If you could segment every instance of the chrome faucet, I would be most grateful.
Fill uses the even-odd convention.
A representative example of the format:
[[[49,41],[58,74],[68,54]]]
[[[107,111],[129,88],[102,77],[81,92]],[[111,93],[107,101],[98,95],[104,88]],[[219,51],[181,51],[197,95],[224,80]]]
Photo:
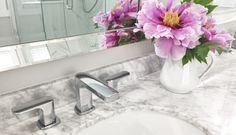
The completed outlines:
[[[93,106],[92,99],[92,93],[96,95],[100,98],[106,102],[111,102],[116,100],[119,98],[119,94],[118,91],[115,90],[109,86],[108,86],[107,82],[104,82],[88,74],[84,73],[80,73],[75,76],[76,78],[76,87],[77,103],[75,107],[75,112],[80,115],[83,115],[88,113],[94,110],[96,108]],[[113,79],[116,79],[120,77],[121,77],[125,76],[120,74],[118,75],[114,75],[114,78],[109,78],[105,80],[110,81]]]
[[[26,103],[20,106],[14,107],[12,110],[12,112],[16,115],[20,115],[24,113],[30,112],[36,110],[39,112],[39,119],[37,123],[37,125],[39,128],[40,129],[46,129],[54,126],[59,124],[60,123],[60,119],[56,116],[54,108],[54,102],[52,97],[45,97]]]

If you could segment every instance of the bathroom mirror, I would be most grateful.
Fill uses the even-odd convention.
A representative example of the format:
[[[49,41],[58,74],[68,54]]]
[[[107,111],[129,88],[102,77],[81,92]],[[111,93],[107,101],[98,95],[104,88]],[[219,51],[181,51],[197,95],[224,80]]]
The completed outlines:
[[[103,32],[99,32],[91,34],[77,36],[51,40],[36,42],[29,43],[11,46],[1,47],[0,50],[0,72],[1,72],[31,65],[48,62],[77,55],[106,49],[138,42],[145,40],[143,33],[139,33],[133,34],[133,28],[127,28],[125,29],[119,29]],[[119,35],[116,33],[123,33],[123,35]]]
[[[0,0],[0,62],[1,60],[0,68],[0,72],[8,70],[31,65],[55,60],[79,54],[92,52],[124,45],[145,40],[144,36],[141,32],[135,33],[133,31],[135,24],[135,20],[130,19],[132,23],[126,20],[121,21],[122,26],[116,22],[107,28],[105,28],[94,21],[94,17],[104,12],[106,16],[112,11],[118,9],[120,5],[117,0]],[[135,10],[135,14],[139,8],[139,0],[126,0],[135,4]]]
[[[117,0],[0,0],[0,46],[6,46],[41,41],[49,40],[82,35],[100,32],[105,30],[101,27],[96,27],[93,18],[100,12],[108,12],[112,10],[118,6]]]

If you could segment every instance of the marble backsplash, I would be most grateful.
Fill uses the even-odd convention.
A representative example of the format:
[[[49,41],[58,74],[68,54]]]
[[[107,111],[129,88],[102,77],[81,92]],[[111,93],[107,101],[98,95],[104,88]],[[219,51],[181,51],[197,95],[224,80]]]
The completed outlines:
[[[0,129],[3,129],[11,125],[13,125],[25,119],[37,115],[34,113],[24,115],[24,119],[20,119],[13,115],[11,111],[12,107],[23,104],[23,103],[46,96],[50,96],[54,98],[56,108],[59,108],[71,103],[75,103],[76,98],[74,92],[75,88],[74,81],[74,76],[70,77],[43,84],[29,88],[20,90],[16,92],[2,95],[0,95]],[[105,67],[100,68],[92,71],[87,72],[97,77],[107,74],[111,75],[117,73],[121,71],[129,71],[130,75],[114,82],[117,84],[116,87],[119,87],[128,83],[133,83],[136,79],[151,73],[158,71],[161,67],[162,60],[158,58],[155,54],[150,54],[150,55],[143,57],[119,63]]]

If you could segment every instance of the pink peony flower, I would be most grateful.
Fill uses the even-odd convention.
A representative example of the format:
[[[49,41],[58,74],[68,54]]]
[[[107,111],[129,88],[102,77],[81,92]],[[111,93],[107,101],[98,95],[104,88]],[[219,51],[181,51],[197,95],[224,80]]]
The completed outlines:
[[[137,14],[138,5],[137,4],[135,1],[125,0],[117,0],[117,2],[116,4],[111,11],[106,13],[102,12],[100,12],[93,18],[94,22],[99,24],[101,26],[106,29],[112,29],[108,27],[111,26],[113,27],[111,28],[118,28],[125,27],[126,23],[131,21],[133,20],[131,19],[136,20]]]
[[[231,41],[235,39],[229,34],[224,32],[218,32],[215,27],[216,26],[215,24],[215,20],[212,18],[208,18],[203,27],[202,28],[202,29],[204,33],[204,38],[208,41],[218,43],[222,45],[222,46],[220,47],[225,48],[229,47]],[[215,49],[213,48],[212,47],[211,51],[215,52]]]
[[[101,11],[93,18],[93,20],[96,24],[97,23],[104,28],[106,28],[107,29],[109,25],[110,20],[109,22],[109,16],[105,13]]]
[[[103,45],[107,48],[112,48],[118,46],[117,40],[118,41],[120,37],[125,36],[126,36],[129,34],[123,30],[115,30],[117,31],[106,32],[104,36],[104,41]]]
[[[203,27],[202,28],[204,32],[205,32],[209,30],[215,29],[216,23],[216,21],[212,18],[207,18],[205,22],[203,23]]]
[[[214,30],[211,30],[205,31],[204,35],[205,37],[208,41],[218,43],[222,45],[222,46],[220,47],[225,48],[229,47],[231,41],[235,39],[229,34],[224,32],[217,32],[217,31],[213,29]]]
[[[112,48],[118,46],[127,44],[132,43],[134,43],[142,40],[145,38],[139,38],[143,36],[142,33],[135,33],[133,32],[133,28],[129,28],[131,29],[119,30],[118,30],[107,32],[105,32],[104,36],[103,45],[107,48]]]
[[[117,0],[117,4],[115,5],[110,13],[110,17],[112,18],[112,23],[113,27],[124,27],[127,20],[129,21],[133,19],[136,19],[137,15],[137,11],[138,7],[137,3],[134,1],[131,2],[130,0]]]
[[[94,17],[93,21],[107,30],[117,29],[118,28],[135,27],[135,23],[137,20],[137,16],[138,4],[133,0],[117,0],[117,2],[110,12],[104,13],[105,12],[100,12]],[[124,30],[118,30],[109,32],[105,32],[104,36],[103,45],[107,48],[111,48],[117,46],[135,42],[140,41],[145,39],[142,32],[137,33],[132,30],[134,29],[128,29]]]
[[[137,27],[142,31],[143,31],[148,39],[156,38],[157,40],[155,46],[156,54],[163,58],[171,58],[174,60],[178,60],[182,59],[185,54],[186,47],[191,49],[195,48],[200,37],[203,33],[202,29],[202,25],[206,22],[207,14],[207,9],[203,6],[192,3],[186,3],[180,4],[176,6],[172,6],[174,0],[168,0],[166,5],[164,6],[156,0],[146,0],[141,10],[138,14],[138,20]]]
[[[120,17],[130,19],[136,19],[137,15],[137,11],[138,7],[137,3],[135,1],[125,0],[116,0],[119,2],[114,7],[111,12],[115,17],[119,16]]]

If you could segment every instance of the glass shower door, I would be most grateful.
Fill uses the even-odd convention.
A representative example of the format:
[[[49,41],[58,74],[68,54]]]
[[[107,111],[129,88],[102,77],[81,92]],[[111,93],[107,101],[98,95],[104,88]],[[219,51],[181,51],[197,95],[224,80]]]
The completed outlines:
[[[42,11],[43,15],[43,21],[45,30],[46,38],[46,39],[50,39],[61,38],[68,36],[67,35],[65,16],[64,1],[62,0],[41,0]]]
[[[43,18],[42,14],[41,1],[39,0],[13,0],[14,10],[16,22],[17,32],[19,37],[20,43],[31,42],[35,41],[44,40],[46,39],[45,35]]]
[[[65,12],[66,24],[67,32],[68,36],[74,36],[83,34],[87,34],[97,32],[102,30],[97,28],[96,29],[93,21],[93,17],[100,11],[105,11],[106,0],[64,0],[65,6]]]

